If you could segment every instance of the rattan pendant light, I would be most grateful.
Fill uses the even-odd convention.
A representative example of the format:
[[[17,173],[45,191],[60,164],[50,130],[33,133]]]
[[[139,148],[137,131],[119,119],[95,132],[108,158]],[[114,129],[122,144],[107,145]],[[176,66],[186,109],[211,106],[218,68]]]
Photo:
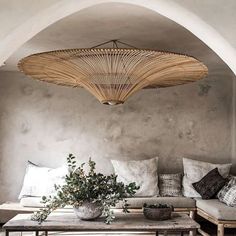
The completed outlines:
[[[137,91],[144,88],[154,88],[174,86],[196,81],[205,77],[208,71],[206,66],[195,58],[189,56],[173,53],[142,49],[138,49],[117,40],[112,40],[92,48],[84,49],[70,49],[45,52],[31,55],[22,59],[18,64],[20,71],[35,79],[61,85],[75,87],[83,87],[96,97],[102,104],[114,105],[124,103],[128,97]],[[112,42],[113,46],[108,48],[101,48],[99,47]],[[122,48],[118,47],[118,43],[126,46],[128,48]]]

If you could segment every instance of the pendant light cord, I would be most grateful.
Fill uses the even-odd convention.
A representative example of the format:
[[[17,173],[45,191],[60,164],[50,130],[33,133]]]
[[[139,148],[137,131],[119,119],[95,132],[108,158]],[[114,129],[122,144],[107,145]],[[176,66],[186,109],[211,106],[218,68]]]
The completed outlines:
[[[118,45],[118,43],[129,47],[129,48],[133,48],[137,49],[137,48],[131,45],[118,40],[110,40],[105,42],[104,42],[95,46],[91,47],[91,49],[96,48],[102,46],[106,44],[112,43],[114,49],[115,48],[119,48]]]

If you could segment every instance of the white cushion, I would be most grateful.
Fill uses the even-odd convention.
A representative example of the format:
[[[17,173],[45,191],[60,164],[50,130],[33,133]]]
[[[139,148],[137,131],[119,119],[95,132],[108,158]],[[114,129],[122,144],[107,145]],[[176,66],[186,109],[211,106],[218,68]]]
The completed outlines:
[[[200,199],[196,199],[196,206],[215,218],[219,220],[234,221],[236,220],[236,208],[227,206],[227,205],[221,202],[217,199],[210,199],[206,200]],[[233,235],[235,235],[234,233]]]
[[[125,161],[111,160],[112,163],[115,171],[115,173],[118,177],[117,176],[117,180],[123,182],[124,184],[128,184],[132,182],[136,182],[137,185],[141,188],[136,192],[135,196],[140,196],[144,197],[151,196],[155,196],[159,195],[158,184],[158,177],[157,170],[158,158],[152,158],[152,159],[137,161]]]
[[[41,208],[45,205],[42,202],[42,197],[22,197],[20,200],[20,205],[24,207],[34,207]]]
[[[20,193],[19,195],[19,199],[20,199],[24,196],[30,196],[39,197],[53,195],[55,192],[55,187],[54,189],[55,184],[59,185],[64,183],[64,178],[68,171],[67,167],[65,166],[53,169],[54,168],[40,167],[30,162],[28,162],[22,188]]]
[[[183,162],[184,174],[182,185],[183,183],[183,195],[186,197],[201,197],[199,193],[193,188],[192,183],[197,182],[203,178],[207,173],[215,168],[218,168],[220,174],[225,178],[229,175],[229,172],[232,164],[214,164],[206,162],[193,160],[191,159],[183,158]]]

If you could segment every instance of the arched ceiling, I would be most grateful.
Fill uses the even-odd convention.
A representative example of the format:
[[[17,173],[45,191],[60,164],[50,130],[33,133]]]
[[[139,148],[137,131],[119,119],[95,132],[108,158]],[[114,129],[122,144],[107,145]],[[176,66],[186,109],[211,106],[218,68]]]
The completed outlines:
[[[91,47],[108,40],[113,39],[119,39],[135,46],[139,48],[146,48],[170,51],[191,55],[204,62],[209,67],[209,77],[217,76],[226,77],[233,77],[233,73],[218,56],[194,35],[181,26],[170,20],[150,10],[133,5],[117,3],[108,3],[91,7],[69,16],[55,23],[39,33],[20,48],[6,61],[6,65],[0,68],[1,70],[12,71],[18,70],[16,66],[19,59],[33,53],[52,50],[68,48],[76,48]]]

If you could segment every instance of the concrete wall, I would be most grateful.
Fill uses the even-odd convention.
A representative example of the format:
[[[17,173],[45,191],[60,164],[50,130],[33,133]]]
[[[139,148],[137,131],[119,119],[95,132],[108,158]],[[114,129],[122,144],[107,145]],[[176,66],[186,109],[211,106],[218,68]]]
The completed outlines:
[[[159,172],[178,172],[182,170],[182,157],[190,157],[201,160],[220,163],[231,162],[231,154],[232,80],[230,79],[212,77],[206,80],[193,84],[159,90],[144,90],[134,95],[123,105],[113,107],[102,105],[91,95],[83,89],[75,89],[57,86],[31,80],[16,72],[0,72],[0,201],[15,200],[20,190],[27,159],[41,165],[56,167],[63,164],[68,153],[75,153],[81,161],[86,161],[90,155],[97,162],[98,170],[109,174],[112,170],[110,159],[141,159],[160,156]]]

